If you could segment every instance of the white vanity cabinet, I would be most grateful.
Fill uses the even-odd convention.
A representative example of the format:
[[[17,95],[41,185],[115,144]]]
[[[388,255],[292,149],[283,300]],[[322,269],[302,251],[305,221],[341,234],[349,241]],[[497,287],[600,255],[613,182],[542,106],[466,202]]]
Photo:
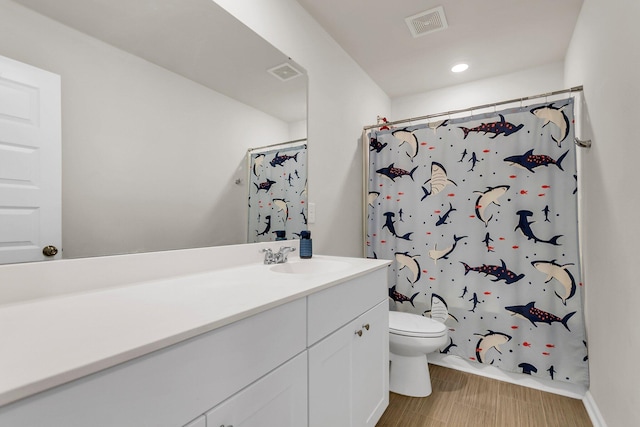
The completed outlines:
[[[210,411],[206,413],[207,427],[229,426],[238,427],[263,427],[267,426],[282,427],[299,427],[307,425],[307,353],[302,353]]]
[[[309,338],[313,340],[308,351],[309,357],[309,427],[344,426],[358,427],[375,426],[388,404],[388,312],[386,270],[381,270],[308,297]]]
[[[302,298],[227,325],[182,342],[38,394],[0,408],[0,426],[29,427],[180,427],[191,422],[202,423],[198,418],[239,391],[243,390],[297,355],[306,356],[306,300]],[[78,343],[79,352],[84,343]]]
[[[192,421],[183,427],[207,427],[206,421],[206,417],[203,415]]]
[[[50,351],[49,359],[41,351],[28,360],[0,356],[0,391],[3,379],[10,377],[6,366],[15,366],[23,376],[36,369],[44,374],[29,376],[10,391],[20,396],[0,407],[0,427],[285,427],[374,426],[388,404],[388,296],[386,261],[351,259],[348,273],[265,275],[262,264],[242,270],[223,270],[211,276],[195,276],[76,295],[9,307],[0,312],[0,319],[13,319],[14,328],[30,316],[12,314],[20,310],[34,314],[36,307],[57,314],[62,306],[73,312],[68,316],[41,316],[50,322],[31,322],[38,328],[11,333]],[[251,271],[262,274],[255,281],[246,279]],[[76,332],[82,328],[85,334],[80,341]],[[42,327],[48,334],[36,335]]]

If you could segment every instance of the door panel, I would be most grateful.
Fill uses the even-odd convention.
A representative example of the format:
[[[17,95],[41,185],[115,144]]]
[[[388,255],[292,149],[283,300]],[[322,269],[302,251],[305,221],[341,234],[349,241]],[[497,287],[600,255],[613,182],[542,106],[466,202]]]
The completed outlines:
[[[60,77],[52,73],[0,56],[0,264],[61,258],[61,112]],[[55,257],[46,257],[42,252],[43,246],[52,245],[59,249]]]

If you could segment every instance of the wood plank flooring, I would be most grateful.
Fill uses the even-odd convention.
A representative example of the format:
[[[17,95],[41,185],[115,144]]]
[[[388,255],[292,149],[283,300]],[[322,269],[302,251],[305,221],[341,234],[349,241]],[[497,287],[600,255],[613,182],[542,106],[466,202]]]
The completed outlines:
[[[376,427],[452,427],[460,426],[469,427],[475,426],[484,427],[591,427],[592,423],[581,400],[562,396],[504,382],[435,365],[430,365],[433,392],[428,398],[414,398],[391,393],[389,405]]]

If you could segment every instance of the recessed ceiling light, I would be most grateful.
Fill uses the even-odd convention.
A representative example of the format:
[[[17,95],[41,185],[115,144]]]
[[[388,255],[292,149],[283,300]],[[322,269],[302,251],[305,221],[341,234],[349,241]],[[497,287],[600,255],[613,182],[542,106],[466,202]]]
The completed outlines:
[[[452,67],[451,70],[452,72],[457,73],[462,72],[468,69],[469,68],[468,64],[464,63],[460,63]]]

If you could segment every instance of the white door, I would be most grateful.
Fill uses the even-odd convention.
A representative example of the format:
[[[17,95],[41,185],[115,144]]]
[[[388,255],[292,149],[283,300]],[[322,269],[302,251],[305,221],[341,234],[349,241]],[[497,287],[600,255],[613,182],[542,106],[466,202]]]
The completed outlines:
[[[5,57],[0,57],[0,264],[35,261],[61,258],[61,109],[60,76]],[[56,256],[45,256],[42,249],[47,246],[54,246],[58,251]]]

